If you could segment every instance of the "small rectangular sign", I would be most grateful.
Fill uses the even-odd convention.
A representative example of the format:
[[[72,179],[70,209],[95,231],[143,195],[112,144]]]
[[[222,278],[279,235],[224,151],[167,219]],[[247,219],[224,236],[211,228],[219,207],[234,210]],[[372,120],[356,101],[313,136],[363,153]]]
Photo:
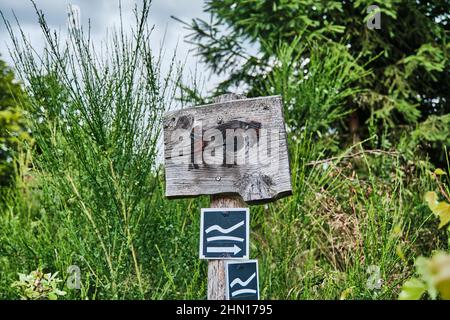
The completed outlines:
[[[250,260],[246,261],[225,261],[226,285],[226,296],[227,300],[259,300],[259,285],[258,262],[257,260]]]
[[[200,240],[200,259],[247,259],[249,255],[249,208],[202,208],[201,213]]]

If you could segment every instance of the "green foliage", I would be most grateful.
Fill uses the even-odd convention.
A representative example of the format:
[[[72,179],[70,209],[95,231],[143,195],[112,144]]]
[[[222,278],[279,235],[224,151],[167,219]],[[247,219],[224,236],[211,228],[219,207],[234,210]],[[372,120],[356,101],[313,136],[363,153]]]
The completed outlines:
[[[192,31],[188,39],[198,47],[200,58],[215,72],[229,77],[216,88],[218,92],[247,87],[249,96],[267,94],[266,78],[281,77],[277,82],[284,81],[283,76],[272,65],[273,60],[284,56],[286,47],[295,44],[292,58],[301,60],[317,54],[318,49],[323,50],[322,59],[333,60],[326,52],[332,47],[339,46],[339,56],[352,56],[343,61],[337,69],[355,81],[343,82],[344,90],[354,88],[362,91],[347,97],[343,103],[330,107],[332,118],[339,114],[342,121],[333,123],[332,130],[346,133],[337,137],[341,144],[349,141],[362,140],[376,134],[379,139],[372,142],[378,147],[388,144],[398,144],[403,134],[410,136],[408,148],[413,149],[419,144],[436,163],[444,164],[445,158],[441,151],[443,145],[450,145],[448,138],[449,91],[448,72],[450,68],[448,57],[448,28],[449,18],[447,1],[412,1],[404,0],[374,1],[370,0],[348,1],[317,1],[309,0],[275,1],[253,0],[239,2],[232,0],[207,0],[204,11],[211,14],[211,21],[205,21],[198,18],[186,24]],[[300,102],[292,107],[299,109],[298,113],[288,113],[290,120],[300,122],[300,127],[306,124],[321,128],[323,119],[321,105],[313,104],[308,107],[317,111],[318,116],[311,113],[306,119],[294,117],[304,111],[304,104]],[[363,76],[353,79],[358,73],[341,64],[355,64],[369,72],[371,76]],[[371,30],[366,26],[376,13],[381,15],[381,28]],[[293,74],[301,74],[301,64],[291,66]],[[367,8],[372,5],[377,5],[378,9],[371,12]],[[286,104],[291,105],[289,96],[283,96]]]
[[[289,141],[294,195],[268,205],[251,207],[251,257],[260,260],[260,280],[262,299],[337,299],[342,296],[348,299],[382,299],[395,298],[398,294],[397,288],[410,274],[410,266],[416,251],[424,253],[435,248],[444,248],[448,244],[423,237],[436,228],[436,223],[429,227],[425,223],[430,220],[429,210],[423,206],[419,190],[430,188],[431,176],[421,167],[411,172],[398,156],[361,154],[366,170],[356,172],[351,165],[353,149],[346,150],[341,157],[323,162],[322,149],[305,130],[297,141]],[[146,210],[131,231],[141,273],[144,292],[142,296],[125,234],[119,228],[116,232],[122,243],[117,243],[111,230],[117,225],[114,206],[109,207],[110,213],[103,221],[96,210],[91,213],[100,233],[95,232],[82,206],[89,210],[94,201],[85,195],[80,199],[71,189],[71,184],[47,172],[22,166],[19,171],[25,179],[15,192],[10,194],[0,217],[0,268],[4,271],[0,275],[0,297],[5,298],[16,298],[18,293],[9,286],[16,280],[16,275],[41,265],[46,270],[56,270],[66,279],[68,265],[78,265],[81,270],[81,290],[64,289],[67,299],[204,299],[206,295],[206,263],[198,259],[199,209],[209,205],[206,198],[182,200],[165,200],[164,195],[164,182],[162,177],[155,177],[153,191],[141,200]],[[116,277],[112,277],[99,238],[111,254],[122,249],[122,257],[114,256],[113,270],[118,270]],[[368,286],[370,266],[379,266],[380,274],[374,274],[381,285],[375,288]],[[385,177],[376,173],[382,162],[386,166]],[[108,197],[99,197],[98,201],[107,201]],[[67,189],[58,190],[54,183]],[[131,214],[138,214],[140,210],[135,208]],[[61,145],[65,150],[71,146]]]
[[[164,196],[164,180],[159,159],[161,120],[162,114],[174,105],[180,77],[174,69],[170,75],[161,75],[160,60],[149,48],[148,2],[144,2],[130,38],[121,28],[106,41],[104,55],[100,55],[79,28],[70,26],[68,42],[62,42],[48,27],[42,13],[37,11],[48,49],[36,54],[26,39],[16,37],[7,23],[14,44],[15,62],[28,96],[27,113],[37,143],[16,153],[15,185],[2,195],[0,213],[0,299],[17,299],[17,273],[27,274],[30,270],[53,270],[64,281],[70,277],[68,267],[76,264],[81,270],[81,290],[64,287],[66,299],[206,299],[206,263],[198,259],[199,209],[210,205],[206,197],[169,201]],[[448,194],[448,187],[441,182],[449,176],[435,170],[427,160],[412,162],[415,150],[408,147],[408,135],[400,135],[408,154],[394,150],[372,150],[373,145],[385,143],[384,136],[374,135],[346,147],[333,144],[344,131],[340,126],[348,112],[359,107],[357,102],[348,105],[349,101],[367,99],[370,90],[361,85],[376,74],[376,70],[369,71],[364,60],[351,54],[344,42],[326,40],[327,45],[316,42],[346,30],[339,24],[325,24],[310,17],[312,31],[302,35],[294,34],[280,40],[275,29],[258,29],[274,39],[263,44],[270,62],[262,66],[269,69],[264,79],[255,74],[255,94],[283,93],[287,109],[293,195],[270,204],[251,207],[251,258],[259,258],[261,298],[266,299],[386,299],[398,297],[400,287],[414,272],[414,261],[416,256],[429,256],[433,250],[448,250],[448,231],[438,228],[438,222],[423,201],[423,191],[444,188]],[[273,5],[285,15],[294,15],[313,2],[259,2],[265,8]],[[342,2],[314,2],[318,9],[351,18]],[[416,280],[408,282],[408,297],[418,297],[428,283],[418,275]],[[195,87],[182,90],[181,102],[204,101]],[[380,6],[392,20],[399,16],[390,4],[379,1]],[[445,273],[431,271],[436,287],[446,282]],[[271,17],[262,12],[271,24],[279,25],[280,16]],[[359,0],[356,8],[365,5]]]
[[[450,114],[446,114],[441,116],[431,115],[426,120],[419,124],[417,126],[412,132],[412,141],[444,142],[446,146],[450,144],[450,133],[448,129],[450,126]]]
[[[441,228],[448,224],[450,221],[450,204],[449,204],[444,201],[439,202],[437,194],[434,192],[427,192],[425,195],[425,199],[428,204],[429,207],[432,211],[440,220],[439,228]]]
[[[411,278],[404,283],[402,287],[402,290],[399,295],[399,300],[419,300],[425,292],[426,292],[427,288],[424,282],[416,278]]]
[[[93,265],[99,266],[89,276],[95,278],[94,292],[101,286],[103,294],[119,297],[119,284],[134,278],[141,297],[145,295],[146,289],[142,273],[142,259],[144,243],[136,239],[144,220],[156,210],[151,201],[159,186],[159,169],[156,162],[161,125],[161,116],[168,108],[176,87],[177,75],[171,74],[166,77],[161,73],[160,61],[153,53],[148,42],[151,30],[147,22],[150,3],[144,2],[140,12],[136,12],[136,23],[131,36],[126,35],[123,26],[108,39],[106,45],[110,48],[107,55],[97,55],[89,37],[77,25],[73,17],[68,29],[69,40],[62,45],[57,35],[50,30],[41,11],[36,9],[43,34],[47,42],[47,50],[41,56],[37,56],[25,37],[17,38],[8,22],[7,27],[13,40],[15,51],[14,59],[30,100],[28,108],[37,148],[33,161],[35,177],[44,191],[39,199],[42,206],[39,216],[66,228],[66,234],[55,233],[50,238],[69,237],[68,246],[60,254],[66,258],[67,267],[72,259],[87,268]],[[120,291],[121,298],[127,293]],[[124,270],[133,270],[130,274]]]
[[[424,200],[427,202],[428,206],[435,216],[439,218],[440,221],[439,228],[442,228],[450,222],[450,204],[447,202],[450,202],[450,191],[449,184],[445,184],[446,178],[448,183],[447,172],[439,168],[437,168],[431,175],[433,176],[439,188],[439,193],[448,201],[438,201],[439,196],[436,192],[432,191],[425,193]]]
[[[402,300],[418,300],[427,292],[432,299],[436,299],[439,295],[441,299],[450,300],[450,256],[447,252],[439,251],[434,253],[431,258],[426,258],[422,256],[418,257],[415,262],[417,278],[411,278],[404,283],[398,298]],[[450,221],[450,205],[444,201],[438,201],[439,196],[435,191],[430,191],[425,194],[424,199],[432,213],[439,218],[440,222],[438,228],[445,227]],[[440,193],[448,200],[450,200],[449,193],[449,188],[445,184],[441,178],[445,178],[447,174],[444,170],[437,168],[431,175],[436,180]],[[450,227],[447,232],[450,234]]]
[[[19,273],[19,280],[13,283],[11,287],[16,288],[22,300],[57,300],[59,296],[63,296],[67,293],[58,289],[58,284],[63,281],[57,277],[58,272],[53,274],[49,273],[43,273],[42,270],[36,270],[27,275]]]
[[[288,126],[293,135],[304,129],[318,134],[323,133],[329,136],[337,136],[338,132],[331,133],[342,118],[351,111],[347,107],[347,99],[358,94],[361,90],[352,86],[357,80],[365,77],[369,74],[348,53],[342,45],[331,44],[325,48],[320,48],[316,42],[309,43],[300,37],[289,44],[281,44],[278,53],[273,57],[272,70],[268,75],[263,77],[263,86],[260,95],[269,95],[281,94],[284,100],[284,114],[287,120]]]
[[[15,154],[23,142],[30,141],[30,138],[22,112],[23,94],[20,84],[15,79],[13,71],[8,67],[4,61],[0,60],[0,188],[10,184],[14,166],[13,161]]]
[[[445,252],[436,252],[431,258],[419,257],[416,261],[416,271],[420,278],[412,278],[406,281],[403,286],[399,296],[399,300],[419,300],[425,292],[428,292],[430,298],[435,299],[439,298],[446,300],[450,300],[450,255]]]

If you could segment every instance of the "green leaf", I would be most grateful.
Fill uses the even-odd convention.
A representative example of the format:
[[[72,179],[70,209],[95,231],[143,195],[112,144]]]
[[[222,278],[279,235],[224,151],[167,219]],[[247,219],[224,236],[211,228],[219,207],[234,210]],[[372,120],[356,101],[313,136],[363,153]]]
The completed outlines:
[[[441,202],[439,202],[433,211],[439,217],[440,221],[439,228],[441,228],[448,224],[450,221],[450,204],[447,203],[443,201]]]
[[[350,287],[346,289],[341,293],[340,298],[340,300],[346,300],[353,292],[353,288],[355,287]]]
[[[58,289],[55,289],[54,292],[58,295],[63,296],[67,294],[66,292]]]
[[[450,300],[450,255],[444,252],[437,252],[431,259],[429,265],[429,271],[431,278],[432,285],[439,291],[440,297],[441,299]]]
[[[446,175],[447,173],[441,169],[439,168],[437,168],[434,172],[435,174],[440,176],[442,175]]]
[[[427,203],[429,207],[433,212],[434,214],[434,208],[437,206],[438,202],[438,197],[436,193],[432,191],[426,192],[424,199]]]
[[[58,298],[56,294],[52,292],[48,294],[49,301],[50,300],[57,300]]]
[[[399,295],[398,299],[401,300],[419,300],[425,292],[427,288],[426,284],[422,281],[416,278],[411,278],[411,279],[407,281],[403,284],[402,289]]]
[[[440,221],[439,228],[441,228],[448,224],[450,221],[450,204],[444,201],[440,202],[438,201],[438,197],[436,193],[434,192],[427,192],[424,197],[424,199],[428,204],[429,207],[436,216],[439,217]]]

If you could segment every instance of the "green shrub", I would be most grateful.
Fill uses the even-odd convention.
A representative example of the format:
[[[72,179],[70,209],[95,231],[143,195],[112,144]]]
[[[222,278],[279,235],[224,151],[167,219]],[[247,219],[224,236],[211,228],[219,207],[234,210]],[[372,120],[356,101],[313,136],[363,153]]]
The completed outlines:
[[[12,287],[16,288],[22,300],[57,300],[59,296],[63,296],[67,293],[58,289],[58,284],[63,281],[57,277],[58,272],[53,274],[49,273],[43,273],[42,270],[36,270],[27,275],[25,274],[19,274],[19,280],[13,283]]]

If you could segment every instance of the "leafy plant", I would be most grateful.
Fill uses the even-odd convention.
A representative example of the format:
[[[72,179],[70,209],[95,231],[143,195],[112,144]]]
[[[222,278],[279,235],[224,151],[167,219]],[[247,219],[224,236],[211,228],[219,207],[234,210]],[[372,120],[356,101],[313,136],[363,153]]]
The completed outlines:
[[[59,221],[65,226],[71,248],[67,253],[71,260],[73,252],[82,257],[83,266],[89,270],[96,264],[97,268],[92,272],[96,278],[96,284],[115,297],[119,296],[119,283],[128,282],[131,276],[137,280],[132,282],[143,298],[147,290],[142,269],[143,254],[142,241],[137,240],[142,222],[155,212],[151,198],[159,186],[159,166],[157,162],[162,114],[170,108],[177,86],[177,73],[172,62],[167,74],[161,70],[161,60],[151,48],[149,40],[152,29],[148,22],[150,2],[145,0],[135,11],[135,23],[129,35],[122,22],[102,44],[104,50],[96,50],[89,33],[78,23],[76,14],[72,13],[68,15],[67,41],[61,41],[57,32],[53,32],[45,20],[44,13],[34,4],[42,33],[46,41],[46,49],[40,53],[36,53],[24,33],[15,34],[9,21],[5,22],[13,43],[14,50],[13,58],[29,99],[27,109],[36,142],[33,167],[43,189],[42,209],[52,223]],[[83,244],[77,243],[81,233],[83,238]],[[133,270],[129,274],[123,270]]]
[[[19,280],[14,282],[11,286],[16,289],[20,296],[21,300],[57,300],[59,296],[63,296],[66,295],[66,292],[58,289],[58,285],[63,281],[57,277],[58,272],[54,273],[45,273],[40,269],[33,271],[29,274],[23,274],[19,273]]]
[[[430,191],[425,194],[424,198],[428,205],[431,211],[438,217],[440,221],[439,228],[442,228],[450,222],[450,204],[445,201],[438,201],[438,197],[437,193],[433,191]],[[438,167],[433,174],[439,187],[440,192],[450,203],[450,196],[445,189],[443,185],[438,178],[440,176],[445,176],[446,172],[439,168]]]
[[[450,254],[441,251],[435,253],[431,258],[419,257],[416,261],[416,272],[419,277],[414,277],[408,280],[403,284],[402,289],[399,295],[399,300],[418,300],[427,292],[430,298],[435,299],[439,297],[446,300],[450,300]]]
[[[263,83],[260,89],[255,89],[258,95],[282,95],[284,102],[284,112],[291,135],[298,135],[301,130],[305,130],[326,138],[327,149],[331,150],[330,141],[335,140],[345,132],[336,132],[336,125],[346,117],[352,110],[348,108],[347,99],[356,96],[362,92],[355,84],[356,80],[360,80],[371,74],[360,67],[356,59],[351,56],[343,45],[329,43],[325,46],[321,46],[316,42],[298,36],[290,43],[281,43],[273,54],[271,61],[266,68],[267,73],[261,77]]]
[[[265,76],[270,76],[272,62],[281,48],[292,43],[297,37],[301,37],[309,50],[298,51],[304,60],[315,47],[324,48],[338,44],[342,45],[339,51],[355,58],[359,67],[371,72],[371,77],[362,77],[356,81],[356,86],[364,90],[364,94],[351,96],[346,99],[345,112],[349,113],[344,121],[334,123],[331,129],[348,133],[337,137],[342,142],[349,142],[349,134],[357,135],[362,140],[376,134],[381,137],[374,144],[388,143],[397,144],[402,132],[409,137],[410,148],[420,145],[436,163],[444,163],[445,159],[439,151],[442,144],[450,146],[448,96],[449,89],[448,74],[449,67],[448,51],[449,36],[447,28],[449,21],[448,0],[424,1],[394,0],[323,1],[311,0],[276,0],[272,1],[258,0],[239,1],[231,0],[206,0],[204,9],[210,16],[209,20],[196,18],[184,23],[192,32],[187,36],[189,41],[196,45],[200,57],[215,73],[222,74],[227,78],[217,88],[218,92],[245,87],[250,95],[257,95],[265,86]],[[381,29],[370,30],[367,25],[375,12],[380,13]],[[318,126],[322,120],[320,105],[312,104],[310,108],[318,111]],[[309,124],[315,124],[316,117],[314,113],[307,119]],[[378,10],[369,12],[370,5],[376,5]]]
[[[441,228],[448,224],[450,221],[450,204],[444,201],[438,201],[438,196],[435,192],[431,191],[433,192],[427,192],[425,195],[425,199],[427,202],[429,207],[432,211],[440,220],[439,228]]]
[[[12,68],[8,67],[4,61],[0,59],[0,186],[0,190],[11,184],[14,173],[13,171],[14,165],[13,161],[21,145],[25,142],[30,142],[31,140],[23,113],[24,106],[22,104],[24,97],[24,93],[20,85],[15,78]]]

